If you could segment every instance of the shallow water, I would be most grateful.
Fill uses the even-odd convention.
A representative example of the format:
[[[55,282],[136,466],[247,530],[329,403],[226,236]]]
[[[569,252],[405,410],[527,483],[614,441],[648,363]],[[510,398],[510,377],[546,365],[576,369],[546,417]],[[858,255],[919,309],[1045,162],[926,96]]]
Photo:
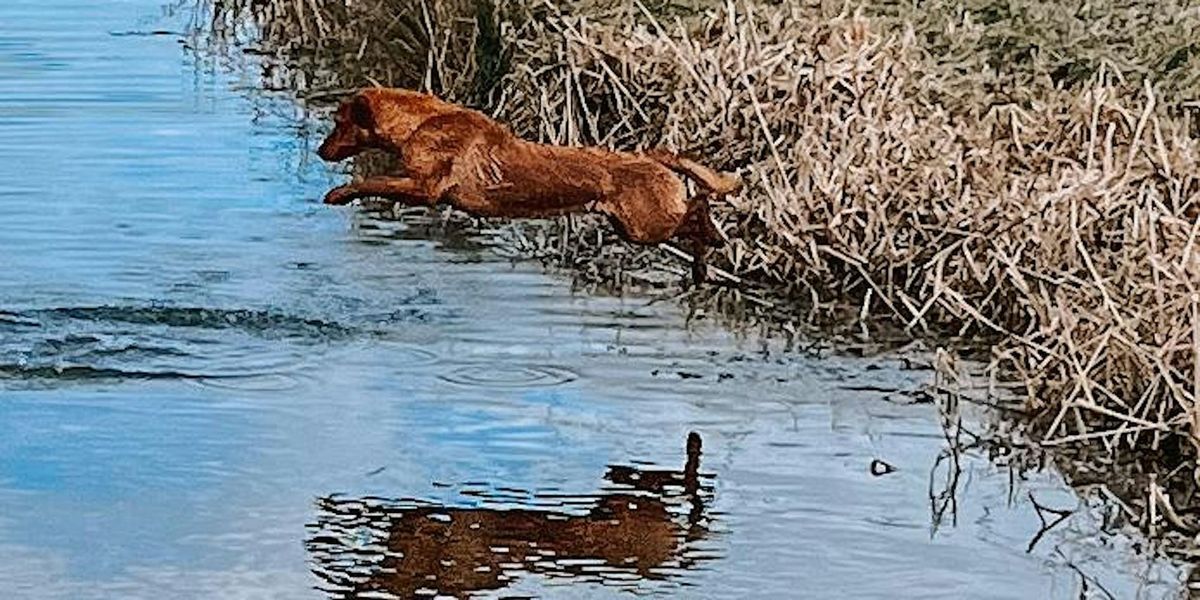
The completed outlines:
[[[686,317],[673,303],[574,294],[565,280],[497,257],[479,240],[376,219],[361,211],[327,209],[315,200],[340,177],[313,157],[311,121],[285,98],[259,94],[242,57],[198,54],[185,48],[188,11],[173,15],[154,0],[98,3],[81,0],[6,0],[0,4],[0,530],[0,598],[339,598],[370,589],[562,597],[611,597],[632,592],[686,597],[1171,598],[1180,589],[1184,568],[1146,556],[1129,537],[1099,534],[1103,509],[1078,500],[1052,471],[1017,476],[971,451],[961,456],[955,511],[945,510],[946,444],[935,407],[887,391],[921,387],[929,373],[902,370],[896,358],[808,357]],[[1052,508],[1079,510],[1028,548],[1041,524],[1029,496]],[[688,470],[685,440],[693,430],[703,442]],[[871,475],[875,458],[896,466],[896,473]]]

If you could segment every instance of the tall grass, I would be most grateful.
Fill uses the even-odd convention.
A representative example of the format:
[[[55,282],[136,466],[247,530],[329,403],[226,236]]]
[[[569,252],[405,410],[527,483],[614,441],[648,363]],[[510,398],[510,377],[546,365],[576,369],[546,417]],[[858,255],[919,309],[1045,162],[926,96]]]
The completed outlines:
[[[264,41],[294,65],[304,64],[314,32],[338,32],[336,58],[302,70],[334,89],[371,82],[426,88],[490,111],[525,136],[550,142],[634,148],[665,146],[686,151],[719,168],[739,171],[749,187],[717,210],[732,241],[714,260],[722,270],[815,306],[847,302],[918,332],[948,331],[994,338],[993,367],[1022,382],[1043,445],[1084,446],[1194,461],[1200,442],[1200,133],[1197,120],[1200,59],[1187,33],[1200,23],[1200,12],[1184,3],[1043,3],[989,0],[936,0],[929,6],[869,4],[863,13],[832,12],[827,5],[734,0],[707,10],[622,3],[583,12],[530,1],[493,6],[477,0],[255,1]],[[1143,503],[1150,515],[1171,504],[1168,492]],[[595,240],[604,230],[574,230],[571,240]],[[1177,494],[1190,490],[1190,475],[1176,469]]]

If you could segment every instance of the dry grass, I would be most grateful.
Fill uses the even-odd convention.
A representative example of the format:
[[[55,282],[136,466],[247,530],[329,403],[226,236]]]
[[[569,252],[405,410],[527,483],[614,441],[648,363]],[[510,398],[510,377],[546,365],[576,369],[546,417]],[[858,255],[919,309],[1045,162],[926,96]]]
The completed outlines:
[[[528,137],[559,143],[596,143],[623,148],[666,146],[691,152],[716,167],[739,170],[750,186],[718,210],[733,242],[714,262],[737,277],[815,306],[847,302],[917,331],[994,337],[993,367],[1023,383],[1043,445],[1095,447],[1193,462],[1200,439],[1200,161],[1195,46],[1182,34],[1200,22],[1200,13],[1183,5],[1026,3],[940,0],[927,10],[876,7],[875,17],[830,13],[825,6],[736,1],[696,14],[622,5],[579,16],[542,3],[505,5],[503,13],[478,3],[368,0],[353,10],[382,11],[409,25],[382,33],[336,0],[309,0],[310,17],[288,2],[259,9],[264,41],[296,65],[306,34],[322,26],[349,28],[361,48],[337,61],[301,71],[322,74],[321,87],[344,88],[367,81],[432,88],[453,99],[484,107]],[[579,222],[537,247],[572,254],[588,248],[646,258],[617,244],[585,244],[606,234]],[[1150,480],[1146,511],[1161,518],[1170,496]]]
[[[206,28],[219,37],[234,38],[262,54],[276,58],[265,83],[270,86],[322,94],[343,93],[351,86],[383,84],[430,90],[451,97],[487,96],[504,68],[498,41],[499,14],[489,0],[196,0],[202,5],[197,12],[212,16]]]

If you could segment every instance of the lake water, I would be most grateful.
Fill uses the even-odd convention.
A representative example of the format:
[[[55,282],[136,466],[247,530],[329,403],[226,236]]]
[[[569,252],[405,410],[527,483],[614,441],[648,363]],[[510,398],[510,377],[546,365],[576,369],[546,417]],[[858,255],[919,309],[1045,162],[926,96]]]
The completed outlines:
[[[1160,598],[1177,596],[1187,569],[1147,555],[1133,537],[1100,534],[1104,509],[1078,499],[1052,471],[1015,475],[971,450],[961,455],[955,511],[946,508],[947,446],[935,407],[887,390],[916,390],[930,378],[890,357],[806,357],[693,318],[672,302],[589,296],[535,265],[507,262],[473,235],[379,220],[361,210],[324,208],[316,199],[342,177],[315,159],[313,141],[322,126],[283,97],[259,93],[247,57],[191,52],[186,44],[191,9],[167,10],[154,0],[4,0],[0,5],[0,598],[311,598],[442,592],[497,597],[624,597],[631,593],[696,598],[781,597],[834,598]],[[1027,548],[1041,525],[1030,496],[1047,507],[1077,511]],[[876,458],[899,469],[877,477],[870,471]]]

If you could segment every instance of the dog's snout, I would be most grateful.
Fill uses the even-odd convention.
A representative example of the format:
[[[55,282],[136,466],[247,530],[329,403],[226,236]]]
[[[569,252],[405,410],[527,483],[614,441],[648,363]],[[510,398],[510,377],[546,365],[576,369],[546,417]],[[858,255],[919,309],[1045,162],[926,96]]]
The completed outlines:
[[[318,149],[317,153],[320,158],[326,161],[333,162],[342,160],[349,157],[353,154],[351,145],[345,143],[345,142],[336,130],[324,141]]]
[[[332,145],[329,140],[326,140],[318,149],[317,153],[320,158],[326,161],[331,161],[335,160],[335,154],[333,150]]]

